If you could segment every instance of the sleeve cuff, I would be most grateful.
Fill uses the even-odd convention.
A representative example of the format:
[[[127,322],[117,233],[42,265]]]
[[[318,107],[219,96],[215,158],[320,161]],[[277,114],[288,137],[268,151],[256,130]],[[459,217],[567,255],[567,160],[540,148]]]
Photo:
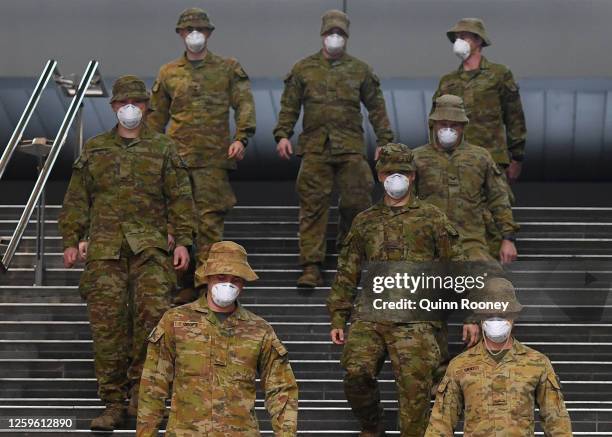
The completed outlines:
[[[188,247],[192,245],[193,244],[193,240],[191,238],[183,237],[181,238],[175,238],[175,242],[176,246],[183,246]]]
[[[333,313],[331,319],[331,323],[332,329],[344,329],[347,321],[347,316],[341,312],[338,311]]]

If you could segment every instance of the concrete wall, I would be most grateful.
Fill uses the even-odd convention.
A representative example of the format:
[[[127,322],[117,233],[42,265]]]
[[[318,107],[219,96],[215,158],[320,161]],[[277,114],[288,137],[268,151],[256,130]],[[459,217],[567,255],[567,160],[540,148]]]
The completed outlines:
[[[0,77],[29,77],[38,75],[46,59],[52,57],[61,61],[61,71],[66,74],[81,71],[90,57],[100,60],[103,73],[113,76],[129,73],[150,77],[155,75],[159,65],[179,55],[183,46],[173,30],[179,11],[190,6],[200,6],[208,10],[217,26],[209,47],[221,54],[238,57],[252,77],[281,77],[296,60],[318,49],[320,42],[318,34],[320,14],[330,8],[342,8],[342,0],[211,0],[205,1],[159,0],[2,0],[0,7],[1,22],[0,31]],[[382,77],[436,77],[457,65],[444,32],[461,16],[479,16],[485,19],[494,45],[486,50],[490,58],[510,65],[518,77],[605,77],[612,73],[612,56],[608,56],[609,22],[612,15],[612,1],[606,0],[347,0],[349,14],[353,22],[350,51],[371,63]]]

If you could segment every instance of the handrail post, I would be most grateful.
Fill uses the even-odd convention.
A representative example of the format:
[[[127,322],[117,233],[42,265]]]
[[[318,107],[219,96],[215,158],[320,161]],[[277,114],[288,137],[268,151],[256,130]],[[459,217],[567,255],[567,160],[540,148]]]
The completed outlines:
[[[53,60],[48,60],[44,68],[25,108],[0,159],[0,178],[2,178],[10,160],[20,141],[24,131],[33,113],[39,102],[41,96],[48,82],[54,73],[57,74],[56,69],[57,61]]]
[[[97,61],[93,60],[89,63],[82,77],[78,87],[51,147],[49,155],[45,161],[36,183],[6,250],[2,257],[1,266],[4,270],[7,270],[30,219],[34,208],[40,197],[53,167],[61,149],[66,140],[69,130],[72,125],[92,80],[96,73],[99,65]]]

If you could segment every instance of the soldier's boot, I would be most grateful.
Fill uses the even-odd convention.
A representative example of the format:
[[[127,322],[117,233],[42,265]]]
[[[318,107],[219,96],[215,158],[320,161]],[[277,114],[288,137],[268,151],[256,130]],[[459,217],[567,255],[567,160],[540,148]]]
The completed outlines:
[[[114,431],[114,429],[123,424],[125,420],[125,409],[123,404],[108,404],[102,414],[92,420],[90,426],[90,430],[101,431]]]
[[[187,287],[189,288],[184,288],[178,291],[178,293],[174,296],[173,301],[173,306],[178,306],[186,304],[193,302],[199,298],[199,294],[197,290],[192,287]]]
[[[127,415],[131,417],[137,417],[138,411],[139,384],[138,386],[138,383],[131,388],[130,392],[130,396],[129,403],[127,409]]]
[[[363,428],[359,435],[359,437],[385,437],[386,435],[383,423],[379,423],[376,427],[371,427]]]
[[[323,280],[321,272],[318,264],[308,264],[304,266],[302,275],[298,278],[297,283],[297,287],[305,287],[312,288],[323,285]]]

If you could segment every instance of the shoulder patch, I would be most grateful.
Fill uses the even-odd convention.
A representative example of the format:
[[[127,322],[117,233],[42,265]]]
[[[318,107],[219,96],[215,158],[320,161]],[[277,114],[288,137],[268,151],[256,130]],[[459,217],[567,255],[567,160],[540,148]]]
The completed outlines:
[[[288,351],[287,350],[278,338],[274,338],[272,341],[272,345],[276,350],[278,354],[282,357],[286,355],[287,355]]]
[[[163,329],[162,329],[157,326],[151,332],[148,337],[148,341],[152,343],[156,343],[163,337],[164,333]]]

